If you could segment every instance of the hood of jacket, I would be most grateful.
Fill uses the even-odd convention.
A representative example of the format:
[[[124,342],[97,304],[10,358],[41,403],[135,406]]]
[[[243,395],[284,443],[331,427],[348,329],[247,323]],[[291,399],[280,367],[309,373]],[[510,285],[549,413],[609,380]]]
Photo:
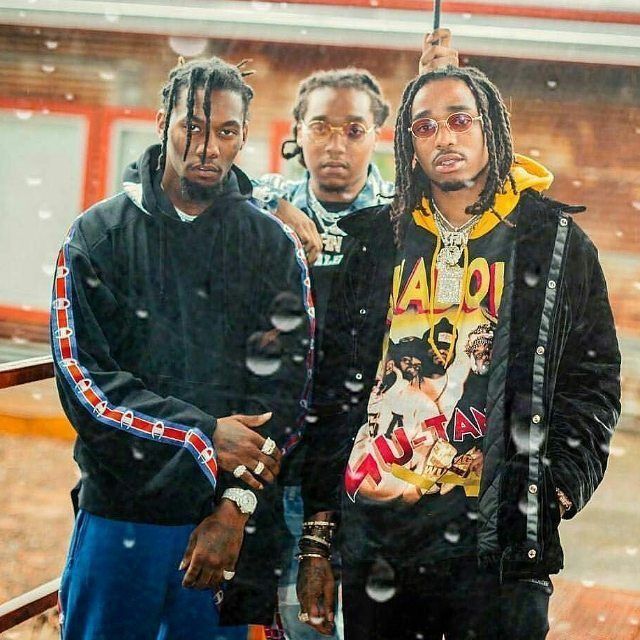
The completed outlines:
[[[553,183],[553,174],[542,165],[528,157],[516,154],[511,173],[517,186],[515,192],[508,180],[505,192],[497,195],[494,208],[497,213],[504,218],[511,214],[519,202],[523,193],[527,190],[532,190],[539,194]],[[389,205],[382,206],[378,205],[357,211],[341,220],[338,224],[346,232],[364,242],[386,239],[392,242],[392,227],[389,215]],[[422,203],[424,210],[415,210],[412,214],[416,223],[437,236],[437,231],[427,199],[423,199]],[[498,216],[492,213],[483,217],[473,230],[470,238],[475,239],[491,231],[500,221]],[[583,207],[577,207],[575,212],[572,207],[571,213],[578,212]]]
[[[240,169],[233,165],[225,180],[220,193],[215,196],[210,205],[191,222],[185,222],[180,219],[173,204],[161,186],[162,173],[158,169],[158,161],[162,146],[158,144],[147,148],[138,159],[125,169],[123,180],[123,192],[141,212],[153,219],[154,226],[158,229],[156,244],[152,253],[158,264],[160,298],[164,298],[170,276],[167,271],[166,262],[170,254],[181,255],[186,251],[185,260],[200,258],[204,272],[209,280],[203,285],[206,292],[212,288],[213,272],[211,268],[214,258],[215,239],[225,225],[225,220],[239,210],[238,205],[251,197],[252,187],[250,180]],[[232,249],[222,243],[222,264],[226,267],[234,262],[236,257]]]
[[[146,214],[154,217],[159,216],[182,223],[173,205],[163,191],[160,185],[161,175],[157,168],[161,150],[161,144],[156,144],[147,148],[138,159],[125,168],[123,176],[123,190],[133,203]],[[199,215],[198,219],[206,217],[212,212],[227,207],[231,202],[249,199],[252,194],[252,186],[248,177],[237,166],[233,165],[226,178],[221,193],[217,195],[208,208]]]
[[[476,225],[470,235],[470,239],[475,239],[487,234],[500,222],[500,218],[505,219],[514,211],[521,198],[521,194],[528,189],[532,189],[539,193],[545,191],[553,183],[554,175],[542,165],[527,156],[516,154],[514,163],[510,171],[516,186],[514,191],[511,181],[507,180],[504,193],[497,193],[493,208],[486,211],[484,215]],[[422,209],[417,209],[412,213],[415,223],[436,235],[438,234],[428,199],[422,198]]]

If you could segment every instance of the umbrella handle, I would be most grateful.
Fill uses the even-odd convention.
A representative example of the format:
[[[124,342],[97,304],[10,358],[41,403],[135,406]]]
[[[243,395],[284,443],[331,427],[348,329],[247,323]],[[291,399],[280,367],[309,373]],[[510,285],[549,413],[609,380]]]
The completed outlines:
[[[441,1],[442,0],[434,0],[434,11],[433,30],[436,31],[440,26]]]

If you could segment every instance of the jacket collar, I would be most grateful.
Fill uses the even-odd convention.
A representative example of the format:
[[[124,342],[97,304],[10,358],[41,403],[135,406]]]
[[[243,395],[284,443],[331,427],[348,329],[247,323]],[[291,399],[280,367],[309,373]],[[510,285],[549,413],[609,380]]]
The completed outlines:
[[[364,208],[383,204],[389,202],[393,196],[394,190],[394,184],[383,179],[376,165],[370,164],[369,166],[367,180],[363,188],[352,203],[345,207],[344,214],[347,215]],[[288,192],[288,199],[292,204],[300,209],[308,210],[308,186],[310,175],[308,170],[303,179],[298,181],[285,183],[285,188]]]
[[[381,235],[383,239],[389,238],[393,241],[393,229],[389,215],[391,206],[379,204],[362,208],[349,214],[339,221],[338,226],[351,236],[363,242],[370,242]],[[586,207],[577,205],[569,205],[540,195],[530,190],[525,190],[522,194],[526,196],[523,205],[536,207],[535,202],[541,203],[537,207],[544,205],[545,209],[555,209],[566,214],[576,214],[585,211]],[[530,209],[529,216],[535,215],[535,211]]]
[[[364,243],[385,242],[389,241],[393,243],[393,230],[389,215],[390,209],[390,205],[377,205],[358,210],[342,219],[338,224],[347,234],[359,240]]]
[[[173,205],[160,189],[159,184],[160,179],[158,165],[158,160],[161,150],[161,145],[157,144],[147,148],[138,160],[125,168],[123,183],[123,190],[136,206],[148,215],[155,216],[164,213],[166,218],[178,220]],[[251,182],[244,172],[233,164],[225,183],[224,190],[211,204],[211,209],[218,209],[228,206],[230,201],[246,200],[251,196],[252,188]]]

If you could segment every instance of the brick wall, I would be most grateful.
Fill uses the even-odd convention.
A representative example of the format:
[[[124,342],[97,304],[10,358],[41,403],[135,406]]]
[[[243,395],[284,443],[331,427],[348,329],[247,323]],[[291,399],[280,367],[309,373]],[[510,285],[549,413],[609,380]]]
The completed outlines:
[[[562,201],[587,205],[588,211],[576,218],[600,248],[617,323],[628,354],[624,380],[627,396],[635,401],[640,394],[640,366],[632,353],[640,352],[640,200],[640,75],[637,68],[471,57],[462,56],[464,63],[481,67],[499,85],[511,111],[517,151],[530,155],[550,168],[556,177],[552,195]],[[0,97],[66,101],[76,104],[131,106],[157,108],[159,87],[178,58],[167,37],[0,26]],[[268,141],[272,122],[289,118],[298,81],[315,69],[353,65],[367,68],[378,77],[395,111],[404,85],[416,72],[418,52],[369,50],[360,48],[286,45],[269,43],[211,40],[204,54],[217,54],[232,62],[252,57],[251,67],[258,71],[250,80],[256,91],[251,120],[251,137]]]

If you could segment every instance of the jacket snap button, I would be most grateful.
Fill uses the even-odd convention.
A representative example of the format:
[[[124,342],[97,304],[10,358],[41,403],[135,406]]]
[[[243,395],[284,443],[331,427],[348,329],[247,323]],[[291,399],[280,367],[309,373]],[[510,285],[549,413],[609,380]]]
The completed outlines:
[[[365,308],[361,308],[359,311],[360,315],[365,315],[367,312]]]
[[[555,289],[556,287],[556,283],[554,280],[550,280],[548,283],[548,287],[551,289]]]
[[[367,246],[365,245],[362,246],[362,251],[365,252],[367,251]]]
[[[357,380],[362,380],[362,376],[363,377],[361,373],[356,373],[355,378]]]
[[[537,494],[538,488],[536,484],[531,484],[530,486],[529,484],[529,489],[528,489],[531,494]]]
[[[545,352],[545,348],[542,346],[538,346],[536,349],[536,353],[539,355],[543,355]]]
[[[532,417],[532,421],[535,425],[536,424],[540,423],[541,419],[541,416],[537,414],[536,414]]]
[[[561,216],[559,224],[564,227],[567,226],[568,222],[566,218],[562,217]]]
[[[534,559],[536,557],[537,553],[535,549],[530,549],[527,554],[530,559]]]

